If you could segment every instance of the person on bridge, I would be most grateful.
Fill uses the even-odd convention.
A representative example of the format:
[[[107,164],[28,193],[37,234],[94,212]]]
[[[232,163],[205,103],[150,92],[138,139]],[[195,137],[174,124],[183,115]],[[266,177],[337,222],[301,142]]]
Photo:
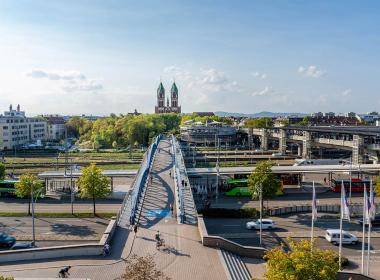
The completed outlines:
[[[133,228],[133,230],[136,236],[138,229],[138,227],[136,223]]]
[[[157,233],[155,235],[155,240],[158,242],[162,241],[161,240],[161,236],[159,231],[157,231]]]
[[[59,272],[58,274],[59,278],[66,278],[70,275],[69,271],[71,268],[71,266],[67,266],[67,267],[62,268]]]

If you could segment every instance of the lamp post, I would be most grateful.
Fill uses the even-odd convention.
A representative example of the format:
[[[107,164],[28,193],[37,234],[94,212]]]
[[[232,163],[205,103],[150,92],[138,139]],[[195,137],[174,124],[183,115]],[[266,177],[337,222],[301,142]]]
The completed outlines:
[[[218,137],[218,153],[216,167],[217,174],[216,187],[216,200],[218,200],[219,192],[219,164],[220,145],[220,140]]]
[[[38,196],[42,191],[42,188],[37,192],[35,200],[34,199],[34,187],[32,183],[31,186],[31,191],[32,209],[32,245],[34,248],[35,244],[35,215],[34,204],[37,200]]]
[[[262,189],[263,187],[261,182],[260,184],[259,196],[260,204],[260,234],[259,232],[260,240],[260,246],[262,246],[262,209],[263,211],[262,202]]]

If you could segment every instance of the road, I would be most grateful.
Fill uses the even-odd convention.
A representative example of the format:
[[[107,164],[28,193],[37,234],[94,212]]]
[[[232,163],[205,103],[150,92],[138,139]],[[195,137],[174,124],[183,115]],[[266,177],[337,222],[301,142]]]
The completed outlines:
[[[46,199],[42,199],[37,201],[35,205],[35,213],[71,213],[71,205],[70,201],[66,200]],[[0,198],[0,212],[7,212],[24,213],[28,211],[28,199],[8,198]],[[96,209],[97,213],[116,213],[119,211],[122,200],[107,200],[101,199],[103,200],[97,200],[96,205]],[[92,213],[93,209],[92,201],[88,200],[78,200],[74,202],[74,213]]]
[[[104,219],[96,218],[35,218],[35,225],[36,241],[43,241],[45,246],[53,244],[51,241],[58,241],[62,242],[69,241],[98,241],[106,228],[109,221]],[[20,241],[32,241],[32,220],[30,217],[26,218],[22,217],[0,217],[0,232],[4,232],[14,237]]]
[[[310,223],[311,219],[309,214],[301,214],[284,217],[271,217],[277,225],[277,229],[263,232],[263,237],[264,245],[271,248],[278,245],[282,242],[286,242],[286,238],[289,237],[296,239],[310,239]],[[218,235],[227,238],[244,245],[255,246],[259,246],[259,231],[246,229],[245,225],[247,221],[251,221],[253,219],[213,219],[205,218],[208,233],[212,235]],[[325,229],[339,229],[339,219],[325,219],[319,218],[315,223],[315,228],[314,235],[316,238],[316,244],[318,248],[338,250],[338,246],[332,245],[324,239]],[[361,250],[362,228],[356,219],[350,222],[343,222],[343,229],[349,231],[354,234],[360,239],[358,245],[343,245],[343,254],[348,257],[354,257],[354,260],[361,256]],[[380,227],[374,227],[371,234],[372,239],[371,244],[372,253],[380,258]]]

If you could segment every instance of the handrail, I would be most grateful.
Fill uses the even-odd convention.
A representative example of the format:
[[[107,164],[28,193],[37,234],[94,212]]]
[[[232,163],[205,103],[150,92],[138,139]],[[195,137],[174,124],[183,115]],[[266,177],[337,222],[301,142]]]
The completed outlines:
[[[130,204],[130,208],[131,210],[129,218],[129,222],[132,226],[135,222],[136,215],[143,190],[146,185],[147,180],[150,172],[155,153],[156,153],[157,147],[162,137],[161,135],[156,137],[154,142],[149,146],[148,150],[144,153],[143,161],[133,182],[131,189],[132,191],[124,198],[121,209],[117,216],[118,221],[123,212],[127,204]]]

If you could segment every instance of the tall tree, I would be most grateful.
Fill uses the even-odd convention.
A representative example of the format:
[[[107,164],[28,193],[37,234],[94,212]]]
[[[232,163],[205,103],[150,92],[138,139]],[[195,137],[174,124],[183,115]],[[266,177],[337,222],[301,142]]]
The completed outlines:
[[[31,213],[30,209],[30,205],[35,194],[42,192],[44,187],[41,180],[35,175],[33,174],[25,174],[20,176],[20,180],[15,185],[16,192],[15,190],[16,197],[17,196],[22,198],[27,197],[29,198],[28,208],[28,212],[29,216]]]
[[[154,261],[153,257],[150,255],[139,257],[136,255],[132,255],[132,257],[126,261],[127,265],[125,272],[118,280],[170,280],[170,278],[164,275],[164,273],[158,270]]]
[[[265,276],[267,280],[278,280],[289,279],[300,280],[304,279],[313,280],[327,280],[336,279],[336,276],[339,269],[339,261],[336,253],[332,250],[325,250],[316,248],[313,245],[313,250],[311,250],[311,242],[307,240],[302,240],[298,242],[290,241],[288,251],[281,247],[277,247],[267,252],[264,258],[267,260],[267,269]]]
[[[0,163],[0,180],[4,180],[6,173],[6,169],[4,164],[2,163]]]
[[[260,128],[272,127],[273,125],[273,119],[269,117],[259,117],[261,118],[250,119],[245,122],[245,124],[247,127]]]
[[[111,192],[109,179],[101,173],[101,169],[96,166],[95,164],[91,164],[90,166],[83,168],[82,174],[78,180],[77,184],[79,188],[80,192],[80,196],[84,198],[92,198],[93,202],[93,215],[96,216],[96,198],[102,198],[107,197]]]
[[[273,163],[269,161],[264,161],[257,164],[255,168],[250,175],[248,179],[248,185],[249,189],[252,194],[252,199],[256,200],[259,199],[260,191],[262,185],[262,196],[263,200],[268,199],[274,197],[278,193],[281,188],[281,182],[279,178],[273,173],[271,169],[273,165]]]

